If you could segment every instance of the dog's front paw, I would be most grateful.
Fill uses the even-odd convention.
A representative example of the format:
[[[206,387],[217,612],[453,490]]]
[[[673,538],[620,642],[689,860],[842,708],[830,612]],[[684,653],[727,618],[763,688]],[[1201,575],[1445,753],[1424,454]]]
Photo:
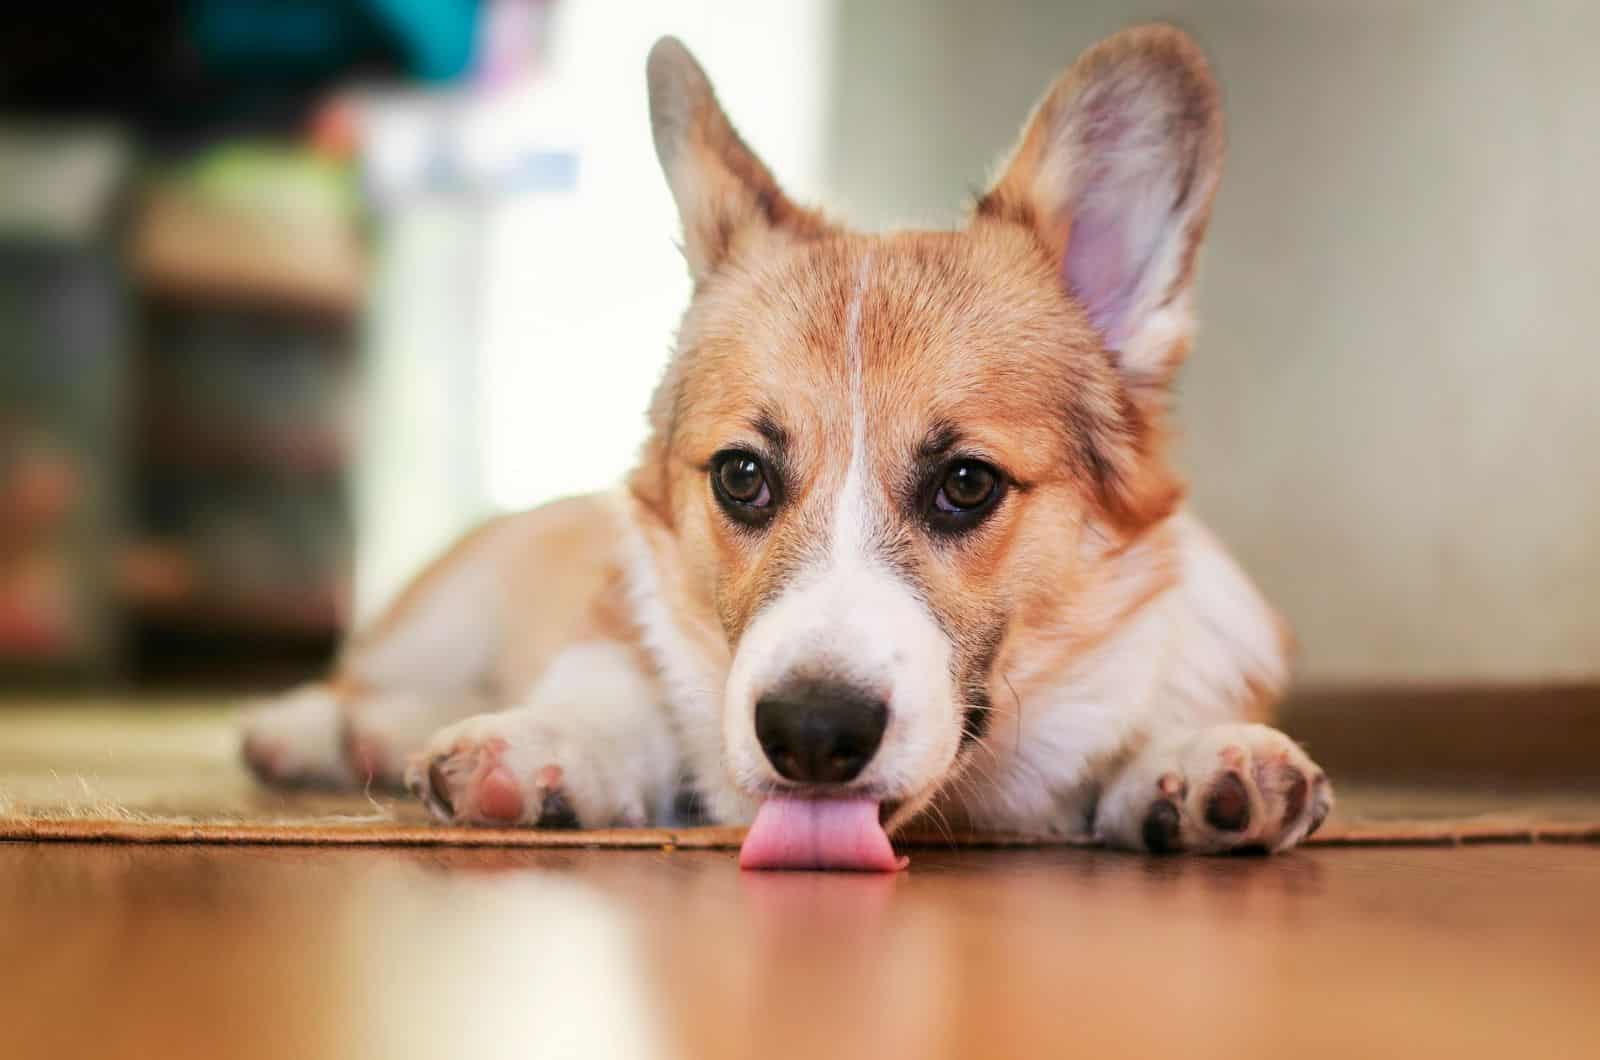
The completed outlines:
[[[420,798],[433,816],[447,822],[495,826],[532,826],[548,828],[586,828],[641,825],[646,822],[645,801],[640,793],[614,789],[595,759],[595,749],[582,747],[553,727],[523,718],[516,710],[473,717],[438,731],[409,762],[405,778],[407,788]]]
[[[349,786],[355,779],[339,748],[340,704],[331,689],[321,684],[313,684],[249,705],[242,721],[241,760],[262,780],[276,785],[326,787]]]
[[[1321,827],[1333,804],[1332,788],[1323,771],[1286,735],[1262,724],[1232,724],[1207,727],[1181,739],[1154,740],[1118,777],[1102,800],[1096,816],[1096,831],[1110,845],[1159,853],[1181,852],[1214,853],[1243,850],[1278,852],[1292,847]]]

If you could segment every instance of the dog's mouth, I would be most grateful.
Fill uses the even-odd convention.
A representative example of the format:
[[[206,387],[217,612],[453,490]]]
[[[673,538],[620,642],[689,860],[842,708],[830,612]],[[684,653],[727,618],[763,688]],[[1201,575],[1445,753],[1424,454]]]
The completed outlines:
[[[777,793],[763,801],[740,849],[740,867],[746,869],[826,869],[891,872],[903,869],[909,860],[895,854],[883,823],[892,817],[897,805],[866,797],[816,798]]]

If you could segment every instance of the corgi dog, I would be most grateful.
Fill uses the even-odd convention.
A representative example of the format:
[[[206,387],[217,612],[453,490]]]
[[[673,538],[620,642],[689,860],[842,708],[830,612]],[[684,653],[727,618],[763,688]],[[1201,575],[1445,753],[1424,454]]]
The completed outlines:
[[[1183,487],[1167,457],[1169,386],[1192,345],[1192,284],[1224,156],[1219,93],[1202,52],[1181,30],[1157,24],[1125,30],[1089,49],[1046,92],[1001,171],[960,230],[857,234],[789,198],[728,122],[701,67],[675,38],[653,47],[646,71],[655,148],[679,211],[693,294],[649,412],[649,433],[636,468],[615,493],[567,499],[481,525],[420,574],[376,622],[350,639],[331,677],[258,706],[245,720],[244,757],[269,782],[404,786],[441,821],[501,826],[605,828],[666,822],[691,794],[702,820],[749,826],[740,857],[746,867],[897,868],[891,836],[920,817],[937,827],[1084,840],[1150,853],[1289,849],[1315,831],[1333,805],[1326,774],[1268,721],[1288,674],[1288,631],[1220,544],[1183,506]]]

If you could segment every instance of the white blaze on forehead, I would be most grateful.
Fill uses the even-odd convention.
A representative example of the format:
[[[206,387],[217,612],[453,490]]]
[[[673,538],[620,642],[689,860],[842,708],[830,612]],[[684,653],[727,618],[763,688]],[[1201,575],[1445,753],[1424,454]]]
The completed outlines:
[[[724,722],[725,752],[735,780],[748,789],[763,787],[774,776],[755,738],[752,723],[756,701],[792,675],[819,671],[888,698],[891,718],[880,750],[860,780],[884,791],[905,794],[926,788],[947,768],[959,745],[959,706],[951,678],[952,646],[921,598],[873,550],[878,521],[885,516],[868,467],[862,306],[870,289],[872,257],[868,253],[855,269],[843,336],[851,430],[851,449],[842,481],[823,478],[821,488],[833,494],[833,509],[816,562],[795,574],[793,583],[744,630],[729,677]]]
[[[865,410],[861,329],[861,314],[869,280],[872,256],[869,251],[858,265],[845,323],[845,352],[847,361],[852,421],[851,454],[843,484],[835,500],[829,555],[835,567],[848,556],[866,559],[873,515],[867,491]]]

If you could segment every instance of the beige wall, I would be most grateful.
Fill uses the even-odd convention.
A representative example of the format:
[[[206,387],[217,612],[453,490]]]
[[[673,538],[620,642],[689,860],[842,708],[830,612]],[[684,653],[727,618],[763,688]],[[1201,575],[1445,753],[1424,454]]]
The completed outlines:
[[[1600,3],[1168,3],[1155,13],[1179,16],[1213,55],[1229,106],[1231,155],[1202,272],[1200,344],[1181,385],[1182,461],[1193,474],[1195,508],[1226,536],[1295,625],[1303,645],[1299,675],[1305,684],[1417,681],[1578,679],[1600,677],[1600,306]],[[842,4],[828,185],[847,218],[872,225],[953,221],[965,190],[979,186],[1042,87],[1084,46],[1144,13],[1110,2],[907,2]]]

